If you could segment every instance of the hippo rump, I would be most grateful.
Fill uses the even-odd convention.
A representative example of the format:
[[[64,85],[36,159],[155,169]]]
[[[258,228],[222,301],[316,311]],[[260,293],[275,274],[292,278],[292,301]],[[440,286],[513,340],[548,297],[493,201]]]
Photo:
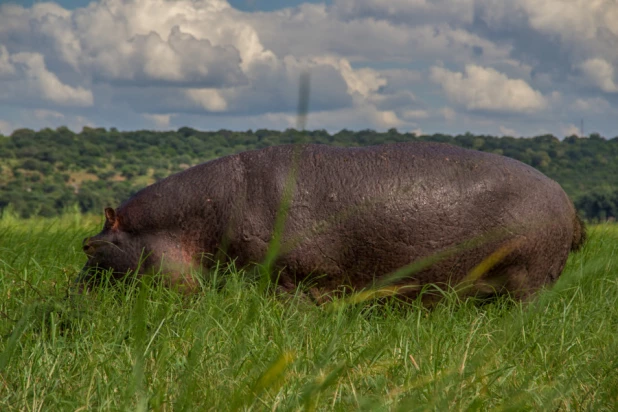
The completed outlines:
[[[291,291],[301,284],[318,300],[344,290],[372,290],[380,284],[400,297],[416,298],[424,285],[456,286],[467,282],[471,294],[498,295],[507,293],[522,300],[559,278],[570,252],[578,249],[585,240],[585,229],[572,204],[560,185],[530,166],[510,158],[439,143],[411,142],[367,147],[345,148],[316,144],[275,146],[227,156],[186,169],[143,189],[115,209],[105,209],[106,220],[100,233],[83,241],[88,260],[77,282],[81,289],[97,277],[93,268],[113,269],[114,277],[121,278],[130,271],[159,273],[168,285],[175,285],[189,292],[197,290],[198,282],[190,273],[206,273],[215,261],[234,260],[237,267],[251,267],[264,262],[286,188],[291,188],[280,240],[280,248],[270,272],[280,288]]]

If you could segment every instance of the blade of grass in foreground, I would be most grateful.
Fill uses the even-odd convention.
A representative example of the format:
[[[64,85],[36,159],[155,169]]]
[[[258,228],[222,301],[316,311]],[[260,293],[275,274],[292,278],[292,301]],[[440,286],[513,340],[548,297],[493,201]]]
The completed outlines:
[[[279,207],[276,214],[271,240],[270,240],[263,264],[260,266],[261,282],[261,288],[264,289],[269,285],[272,278],[271,274],[276,260],[281,250],[281,242],[285,225],[296,187],[301,149],[300,145],[295,145],[292,155],[288,175],[285,182]],[[304,131],[309,107],[310,75],[308,71],[301,73],[299,85],[299,98],[297,120],[297,130]]]

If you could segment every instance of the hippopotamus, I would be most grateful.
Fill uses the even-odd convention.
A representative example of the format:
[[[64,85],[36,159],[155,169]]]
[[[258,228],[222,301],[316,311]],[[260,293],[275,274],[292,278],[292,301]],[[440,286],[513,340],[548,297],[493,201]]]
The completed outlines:
[[[484,296],[510,295],[523,300],[559,279],[571,251],[577,251],[585,240],[585,228],[572,203],[560,185],[531,166],[507,157],[441,143],[410,142],[360,147],[337,147],[321,144],[281,145],[225,156],[181,171],[142,189],[115,209],[106,208],[103,229],[97,235],[84,239],[83,248],[88,258],[77,285],[90,285],[99,269],[112,270],[114,279],[123,279],[131,270],[138,275],[153,272],[169,286],[178,287],[190,294],[200,290],[197,275],[207,273],[217,263],[233,261],[237,268],[259,268],[267,259],[273,238],[280,243],[269,267],[273,282],[285,291],[301,289],[318,300],[353,291],[386,290],[401,298],[416,299],[427,285],[450,287],[466,284],[469,293]],[[279,234],[275,229],[278,216],[282,217]]]

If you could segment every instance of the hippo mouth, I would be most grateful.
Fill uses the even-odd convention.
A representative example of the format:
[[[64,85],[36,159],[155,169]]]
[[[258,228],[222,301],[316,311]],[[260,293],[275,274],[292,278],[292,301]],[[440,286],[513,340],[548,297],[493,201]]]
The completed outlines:
[[[122,272],[94,264],[86,263],[77,275],[73,283],[72,291],[81,294],[88,291],[92,291],[96,287],[100,286],[107,281],[115,282],[120,279],[126,278],[127,272]]]

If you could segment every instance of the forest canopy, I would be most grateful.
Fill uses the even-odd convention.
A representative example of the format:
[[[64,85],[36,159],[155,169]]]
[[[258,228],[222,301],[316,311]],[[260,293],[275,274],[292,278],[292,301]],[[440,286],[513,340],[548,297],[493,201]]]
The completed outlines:
[[[560,183],[575,203],[582,216],[590,220],[614,219],[618,214],[618,137],[607,139],[597,134],[582,139],[573,135],[561,140],[552,135],[543,135],[530,138],[498,137],[466,133],[456,136],[437,134],[420,136],[413,133],[400,133],[395,128],[382,133],[371,130],[352,132],[344,129],[333,135],[324,130],[302,131],[291,129],[283,131],[263,130],[239,132],[226,130],[212,131],[201,131],[186,127],[173,131],[152,131],[146,130],[121,132],[114,128],[109,129],[84,127],[80,133],[75,133],[66,127],[48,128],[40,130],[18,129],[9,136],[0,135],[0,213],[9,210],[25,218],[36,215],[53,216],[77,209],[84,213],[101,213],[104,207],[116,206],[143,187],[178,171],[215,158],[247,150],[288,143],[320,143],[341,146],[362,146],[386,143],[414,141],[437,141],[507,156],[529,164]]]

